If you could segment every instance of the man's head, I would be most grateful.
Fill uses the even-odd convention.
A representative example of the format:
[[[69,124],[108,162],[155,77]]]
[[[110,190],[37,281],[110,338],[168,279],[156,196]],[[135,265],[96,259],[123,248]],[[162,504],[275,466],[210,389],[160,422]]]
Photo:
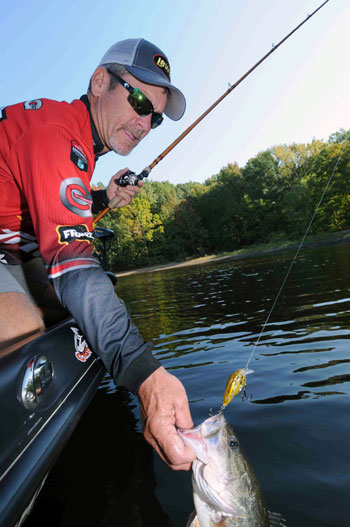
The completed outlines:
[[[167,57],[160,49],[144,39],[128,39],[115,44],[106,52],[92,76],[89,87],[89,93],[92,115],[99,134],[107,149],[112,149],[122,155],[127,155],[146,134],[162,120],[159,114],[163,113],[173,120],[177,120],[181,118],[185,110],[185,99],[181,91],[171,84],[170,77],[170,67]]]

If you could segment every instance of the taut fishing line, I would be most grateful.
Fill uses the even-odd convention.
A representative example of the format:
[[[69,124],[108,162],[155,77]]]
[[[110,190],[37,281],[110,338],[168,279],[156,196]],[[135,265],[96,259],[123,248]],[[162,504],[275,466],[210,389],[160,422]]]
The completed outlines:
[[[263,333],[269,321],[273,311],[281,294],[287,280],[291,272],[293,266],[297,258],[314,220],[318,210],[320,207],[326,193],[333,178],[335,172],[340,162],[344,152],[346,145],[350,138],[347,138],[344,143],[343,147],[338,157],[337,161],[329,178],[313,214],[303,237],[298,247],[296,252],[283,281],[267,317],[264,323],[260,333],[252,351],[245,366],[244,370],[248,370],[248,366],[253,355],[259,343]]]
[[[347,143],[350,139],[350,135],[346,139],[338,157],[336,163],[317,204],[311,219],[303,236],[278,292],[271,308],[261,330],[257,340],[254,345],[253,349],[244,368],[238,369],[231,374],[226,384],[222,405],[219,410],[219,413],[223,412],[233,397],[243,390],[243,400],[248,398],[246,394],[245,385],[246,387],[246,375],[254,372],[248,366],[260,341],[262,335],[268,323],[279,298],[298,256],[306,237],[308,234],[314,219],[328,189],[342,157]]]

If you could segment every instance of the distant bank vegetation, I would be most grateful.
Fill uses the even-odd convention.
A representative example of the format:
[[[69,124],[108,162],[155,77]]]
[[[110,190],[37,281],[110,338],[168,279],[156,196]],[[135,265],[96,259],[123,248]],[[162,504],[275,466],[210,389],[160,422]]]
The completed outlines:
[[[169,182],[146,181],[142,192],[129,207],[109,212],[98,224],[113,229],[116,234],[108,257],[111,270],[118,271],[149,265],[160,264],[245,248],[253,244],[299,238],[304,234],[325,189],[330,176],[334,170],[334,175],[312,224],[311,234],[350,229],[350,132],[342,129],[328,137],[328,141],[314,140],[309,144],[297,144],[274,146],[250,159],[242,169],[235,163],[230,163],[203,183],[192,182],[175,185]],[[340,161],[339,155],[343,151]]]

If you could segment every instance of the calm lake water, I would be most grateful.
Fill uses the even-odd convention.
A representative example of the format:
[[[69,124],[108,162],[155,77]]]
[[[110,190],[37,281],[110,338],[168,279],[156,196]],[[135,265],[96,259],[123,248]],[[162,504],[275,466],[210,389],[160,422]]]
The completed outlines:
[[[227,407],[226,418],[233,426],[258,477],[268,508],[283,515],[289,527],[348,527],[350,523],[350,450],[349,446],[350,430],[349,401],[350,387],[350,318],[350,245],[342,245],[302,250],[284,287],[250,363],[255,373],[248,376],[247,393],[250,399],[243,401],[239,395]],[[180,378],[186,388],[195,425],[206,419],[210,408],[219,409],[228,376],[236,369],[244,367],[255,344],[293,258],[293,254],[201,265],[173,270],[121,277],[116,289],[127,304],[135,322],[144,337],[153,341],[156,355],[167,369]],[[122,390],[117,390],[107,377],[51,474],[30,518],[25,525],[131,527],[162,526],[184,527],[193,508],[190,472],[171,472],[152,452],[142,438],[136,398]]]

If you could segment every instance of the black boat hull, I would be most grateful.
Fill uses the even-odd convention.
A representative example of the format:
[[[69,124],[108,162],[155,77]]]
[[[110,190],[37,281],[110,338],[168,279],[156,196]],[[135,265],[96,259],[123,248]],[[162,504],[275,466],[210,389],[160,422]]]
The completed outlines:
[[[1,430],[0,437],[0,527],[12,527],[21,524],[34,496],[62,450],[94,395],[102,379],[106,372],[101,362],[90,350],[73,319],[68,319],[30,342],[13,350],[0,350],[0,370],[1,374],[0,399]]]

